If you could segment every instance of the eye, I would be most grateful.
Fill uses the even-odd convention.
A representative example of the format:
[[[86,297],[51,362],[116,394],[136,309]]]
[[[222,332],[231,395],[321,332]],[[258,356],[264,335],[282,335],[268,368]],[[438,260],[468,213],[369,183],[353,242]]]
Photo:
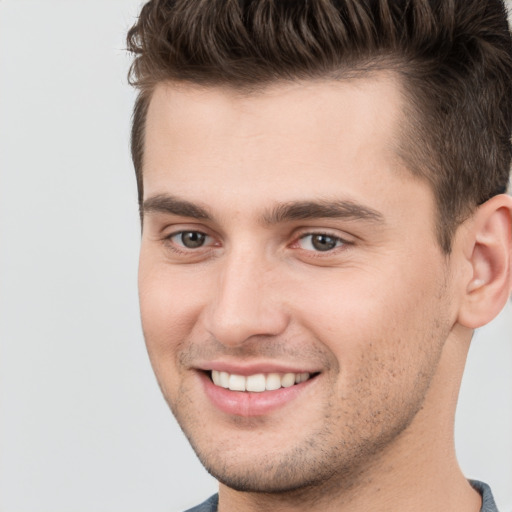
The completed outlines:
[[[175,233],[168,238],[176,245],[183,247],[187,249],[195,249],[200,248],[210,242],[210,237],[202,232],[196,231],[184,231]]]
[[[298,245],[303,249],[311,251],[315,251],[324,252],[332,250],[345,244],[341,238],[335,236],[323,233],[304,234],[298,241]]]

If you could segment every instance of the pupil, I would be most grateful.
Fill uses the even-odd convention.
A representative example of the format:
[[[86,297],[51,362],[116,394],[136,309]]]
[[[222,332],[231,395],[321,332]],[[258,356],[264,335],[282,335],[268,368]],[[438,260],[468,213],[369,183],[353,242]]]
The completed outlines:
[[[201,247],[204,243],[205,239],[205,235],[201,233],[197,232],[186,232],[181,235],[181,239],[184,246],[188,248],[196,248]]]
[[[314,235],[312,239],[312,244],[316,250],[321,251],[327,251],[333,249],[336,245],[336,238],[326,235]]]

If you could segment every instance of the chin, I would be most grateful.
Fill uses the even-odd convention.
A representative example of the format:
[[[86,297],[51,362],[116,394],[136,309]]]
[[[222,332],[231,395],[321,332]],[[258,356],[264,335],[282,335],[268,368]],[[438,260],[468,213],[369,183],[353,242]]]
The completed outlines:
[[[207,461],[202,460],[205,469],[222,484],[236,491],[245,492],[275,494],[287,494],[300,492],[324,484],[330,475],[312,472],[310,467],[306,474],[302,467],[291,467],[286,463],[281,462],[271,466],[244,468],[237,466],[228,467],[225,463],[211,464]]]

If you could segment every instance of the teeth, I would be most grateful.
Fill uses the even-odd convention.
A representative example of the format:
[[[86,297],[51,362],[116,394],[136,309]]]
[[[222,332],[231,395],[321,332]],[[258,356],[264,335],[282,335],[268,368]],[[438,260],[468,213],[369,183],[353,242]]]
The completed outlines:
[[[247,377],[245,386],[247,391],[254,392],[260,392],[265,391],[266,387],[266,380],[264,374],[258,374],[252,375]]]
[[[288,373],[284,375],[281,380],[281,385],[284,387],[290,387],[295,384],[295,374],[291,373]]]
[[[256,374],[245,377],[240,375],[232,374],[215,370],[212,370],[211,375],[213,383],[218,386],[235,391],[239,391],[260,392],[280,389],[282,387],[289,387],[304,382],[310,378],[310,374],[305,372],[303,373],[289,373],[281,374],[277,373],[261,374]]]
[[[281,376],[276,373],[272,373],[267,375],[266,380],[266,390],[276,390],[281,388]]]
[[[229,374],[226,372],[219,372],[219,385],[225,388],[228,388],[229,386]]]
[[[234,374],[229,375],[228,387],[229,389],[235,391],[245,391],[246,389],[246,378],[242,376]]]

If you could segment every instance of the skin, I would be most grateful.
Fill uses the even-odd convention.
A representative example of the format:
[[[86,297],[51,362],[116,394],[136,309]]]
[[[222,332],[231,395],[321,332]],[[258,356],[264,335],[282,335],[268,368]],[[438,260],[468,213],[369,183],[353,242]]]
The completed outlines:
[[[510,231],[510,203],[503,200],[458,228],[451,256],[444,255],[436,241],[434,196],[427,184],[411,176],[394,151],[404,101],[398,81],[385,75],[348,82],[321,81],[298,84],[278,84],[250,96],[225,88],[161,84],[155,89],[147,117],[144,168],[145,203],[139,279],[142,322],[149,355],[162,392],[203,464],[220,482],[220,511],[279,510],[365,511],[442,510],[479,511],[480,499],[459,471],[453,448],[453,417],[464,364],[481,298],[474,298],[486,282],[494,279],[498,266],[505,275],[511,263],[488,264],[490,251],[478,250],[477,235],[485,224],[492,233]],[[205,393],[205,371],[217,364],[246,368],[276,365],[308,371],[317,375],[299,393],[276,409],[262,415],[229,414],[219,409]],[[321,205],[343,202],[345,214],[334,217],[315,211],[298,219],[276,215],[276,208],[307,202]],[[316,250],[311,234],[328,234],[336,245],[328,251]],[[192,248],[183,247],[183,232],[204,233],[204,245]],[[499,297],[492,302],[495,311],[511,286],[504,276]],[[502,253],[510,252],[510,238],[503,236]],[[481,313],[483,323],[495,312]],[[472,259],[480,254],[478,272]]]

